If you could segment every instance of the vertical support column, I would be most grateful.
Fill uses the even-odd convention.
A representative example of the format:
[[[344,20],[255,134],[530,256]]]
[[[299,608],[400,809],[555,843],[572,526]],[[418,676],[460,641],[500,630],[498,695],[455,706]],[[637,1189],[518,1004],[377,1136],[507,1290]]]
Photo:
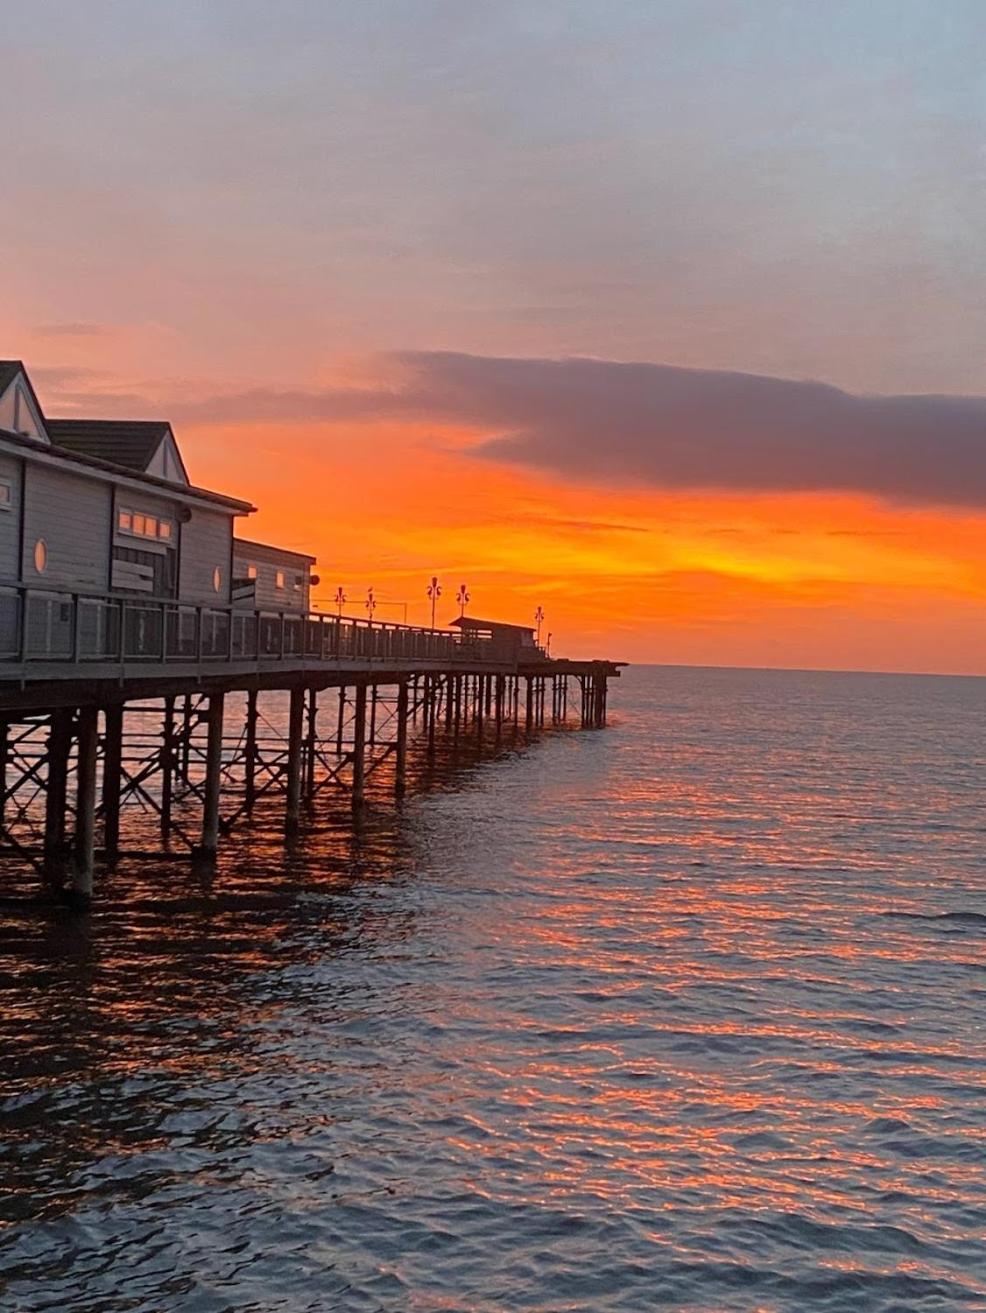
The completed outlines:
[[[526,700],[525,731],[529,735],[533,729],[534,715],[534,677],[528,675],[526,678]]]
[[[374,683],[371,688],[370,693],[370,717],[369,744],[374,747],[376,743],[376,734],[378,691],[378,686]]]
[[[0,724],[0,834],[4,833],[6,804],[7,770],[9,754],[9,723],[4,719]]]
[[[505,676],[498,674],[495,678],[495,727],[497,740],[501,738],[502,730],[503,714],[505,691]]]
[[[346,686],[344,685],[339,687],[339,697],[336,750],[337,756],[342,757],[343,753],[346,697]]]
[[[455,708],[454,708],[453,685],[455,677],[451,674],[445,675],[445,725],[446,733],[452,727]]]
[[[254,689],[247,692],[245,736],[245,787],[244,804],[247,811],[252,811],[256,800],[256,772],[258,756],[257,731],[258,724],[257,693]]]
[[[493,677],[489,675],[484,677],[485,689],[485,714],[488,719],[492,713],[493,683]]]
[[[192,696],[186,694],[183,701],[182,722],[182,749],[181,772],[187,788],[190,763],[192,720]]]
[[[68,764],[72,738],[73,716],[71,709],[63,708],[53,712],[50,718],[47,751],[46,780],[46,804],[43,855],[43,873],[47,884],[54,889],[60,889],[64,883],[66,872],[65,842]]]
[[[224,693],[214,692],[209,695],[207,719],[207,733],[202,830],[202,840],[196,856],[207,862],[214,862],[218,851],[223,737]]]
[[[484,729],[484,717],[486,701],[486,677],[478,674],[477,680],[475,708],[478,742],[482,744]]]
[[[318,714],[318,692],[313,686],[308,692],[307,723],[305,754],[305,779],[304,796],[309,801],[313,799],[315,792],[315,780],[318,738],[317,718]]]
[[[120,811],[122,776],[122,747],[124,712],[124,704],[115,704],[104,708],[104,742],[102,794],[104,825],[104,850],[107,863],[112,867],[119,858]]]
[[[286,830],[290,833],[296,832],[300,823],[300,806],[301,798],[303,731],[305,704],[305,690],[301,687],[294,687],[290,692],[286,789]]]
[[[159,760],[162,780],[161,815],[160,819],[162,835],[166,838],[170,832],[171,826],[174,768],[174,721],[175,701],[174,697],[166,697],[164,703],[162,733],[162,742]]]
[[[365,743],[367,696],[367,688],[364,683],[356,685],[354,711],[354,736],[352,758],[352,808],[357,812],[362,809],[365,797]]]
[[[78,715],[77,734],[78,749],[77,766],[76,823],[74,838],[71,892],[74,899],[86,905],[92,897],[94,878],[94,866],[98,709],[89,706],[80,708]]]
[[[406,774],[408,723],[408,684],[406,680],[401,680],[398,686],[395,761],[395,794],[398,798],[403,797],[406,791]]]
[[[425,696],[425,722],[427,730],[427,741],[429,755],[433,755],[435,750],[436,712],[436,702],[437,680],[433,675],[427,675],[424,680]]]

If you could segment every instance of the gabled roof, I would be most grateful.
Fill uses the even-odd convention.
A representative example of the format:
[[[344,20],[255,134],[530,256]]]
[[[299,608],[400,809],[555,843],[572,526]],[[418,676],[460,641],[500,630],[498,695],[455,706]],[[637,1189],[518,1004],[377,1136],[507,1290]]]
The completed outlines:
[[[258,549],[285,557],[289,557],[301,562],[315,564],[318,559],[314,556],[271,544],[243,538],[237,535],[233,538],[234,553],[239,549]]]
[[[0,394],[4,393],[8,387],[19,374],[24,372],[24,368],[22,362],[13,360],[0,360]]]
[[[22,385],[26,390],[36,415],[42,438],[46,435],[47,425],[43,410],[23,362],[19,360],[0,360],[0,397],[4,394],[13,382],[20,376]]]
[[[46,419],[46,426],[53,444],[73,453],[90,456],[144,473],[164,438],[171,433],[170,423],[162,420],[148,421],[70,419]]]
[[[94,456],[61,448],[0,427],[0,438],[49,461],[62,461],[90,468],[120,478],[158,489],[179,500],[191,499],[208,501],[234,511],[235,514],[249,514],[257,509],[252,503],[193,485],[184,485]]]
[[[450,622],[453,627],[472,628],[486,630],[510,630],[530,634],[534,632],[534,626],[517,625],[501,621],[479,619],[475,617],[463,615]]]

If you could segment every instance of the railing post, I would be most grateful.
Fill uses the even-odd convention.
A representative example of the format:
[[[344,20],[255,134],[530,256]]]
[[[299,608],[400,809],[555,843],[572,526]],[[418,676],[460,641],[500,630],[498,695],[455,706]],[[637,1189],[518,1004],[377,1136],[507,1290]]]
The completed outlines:
[[[201,605],[197,605],[195,613],[196,617],[196,660],[200,665],[203,659],[204,641],[204,609]]]
[[[17,591],[18,597],[18,617],[19,621],[18,642],[18,660],[22,664],[27,660],[27,635],[28,625],[27,621],[28,603],[28,592],[26,587],[19,587]]]

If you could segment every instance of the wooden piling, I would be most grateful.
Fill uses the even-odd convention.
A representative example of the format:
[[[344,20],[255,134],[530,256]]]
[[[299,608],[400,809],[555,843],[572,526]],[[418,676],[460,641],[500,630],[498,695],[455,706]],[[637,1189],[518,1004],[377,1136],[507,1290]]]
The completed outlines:
[[[46,883],[55,890],[63,886],[67,869],[65,846],[68,770],[73,728],[73,711],[67,707],[52,712],[50,719],[46,759],[46,803],[43,848],[43,872]]]
[[[114,704],[104,708],[104,738],[102,796],[104,831],[103,847],[107,864],[112,867],[119,858],[121,789],[122,785],[122,747],[124,716],[124,704]]]
[[[220,819],[220,800],[223,740],[224,693],[214,692],[209,695],[207,719],[206,774],[204,790],[201,843],[195,855],[207,862],[215,861],[218,850]]]
[[[289,833],[296,832],[300,823],[300,803],[301,799],[303,732],[305,705],[305,690],[301,686],[290,690],[287,763],[286,770],[286,828]]]
[[[166,697],[164,701],[161,750],[159,759],[161,775],[161,810],[160,819],[162,835],[166,838],[170,832],[171,826],[174,771],[174,727],[175,701],[174,697]]]
[[[365,683],[356,684],[355,695],[352,764],[352,807],[354,812],[362,809],[365,799],[365,745],[367,698],[367,687]]]
[[[406,680],[401,680],[398,686],[397,707],[396,713],[397,719],[395,757],[395,795],[399,798],[404,796],[406,789],[406,772],[408,725],[408,684]]]
[[[244,805],[247,812],[252,811],[256,800],[256,772],[258,761],[258,750],[257,735],[258,721],[257,694],[256,690],[249,690],[247,694],[244,757]]]
[[[98,711],[96,707],[85,706],[79,709],[77,724],[77,761],[76,822],[73,847],[73,859],[71,875],[71,892],[74,900],[87,904],[92,896],[94,880],[94,866]]]

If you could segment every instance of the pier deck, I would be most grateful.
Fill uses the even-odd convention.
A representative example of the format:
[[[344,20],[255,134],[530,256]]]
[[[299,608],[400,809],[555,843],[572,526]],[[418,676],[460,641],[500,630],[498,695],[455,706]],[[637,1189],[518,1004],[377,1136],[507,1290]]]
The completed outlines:
[[[508,729],[529,735],[545,726],[568,723],[570,684],[581,693],[576,722],[585,729],[605,726],[608,681],[619,675],[620,663],[551,658],[538,647],[518,647],[500,634],[431,629],[322,614],[206,607],[19,588],[0,593],[0,852],[33,864],[53,892],[85,904],[93,893],[97,857],[111,868],[121,853],[121,815],[129,803],[157,813],[163,843],[211,863],[223,835],[249,816],[260,796],[283,795],[286,833],[296,831],[317,794],[326,786],[348,790],[355,813],[365,805],[367,779],[385,769],[397,798],[406,790],[409,744],[416,736],[432,754],[439,734],[481,742],[488,733],[498,744]],[[280,692],[287,701],[285,733],[265,741],[263,697]],[[139,752],[126,725],[140,720]]]

